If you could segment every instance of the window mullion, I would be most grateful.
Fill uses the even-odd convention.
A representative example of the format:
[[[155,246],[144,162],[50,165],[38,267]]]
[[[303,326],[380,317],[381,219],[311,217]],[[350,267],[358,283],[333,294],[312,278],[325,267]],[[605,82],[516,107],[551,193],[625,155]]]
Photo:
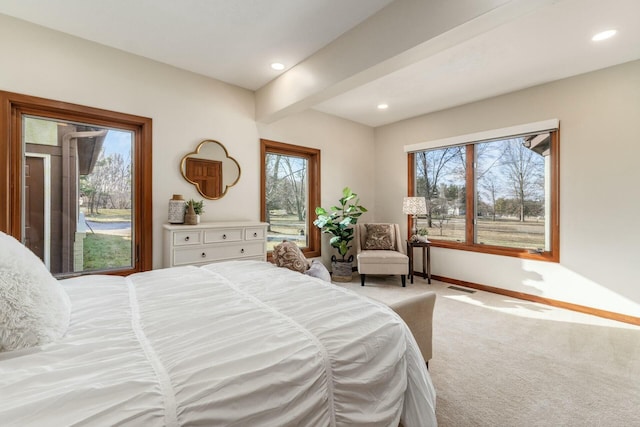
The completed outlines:
[[[408,155],[408,183],[407,196],[411,197],[417,195],[416,190],[416,174],[415,157],[415,153],[411,152]],[[409,238],[413,227],[413,215],[407,215],[407,229],[408,231],[407,238]]]
[[[475,244],[475,206],[476,194],[474,174],[475,166],[475,144],[469,144],[465,146],[466,150],[465,167],[466,197],[466,213],[465,242],[468,244]]]

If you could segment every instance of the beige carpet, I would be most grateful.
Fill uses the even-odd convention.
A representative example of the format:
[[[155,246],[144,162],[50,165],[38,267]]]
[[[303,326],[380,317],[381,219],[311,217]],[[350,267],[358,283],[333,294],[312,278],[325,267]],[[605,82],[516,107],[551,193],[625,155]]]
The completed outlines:
[[[392,301],[432,289],[438,294],[434,317],[434,356],[428,365],[437,393],[437,415],[440,427],[481,426],[640,426],[640,327],[480,291],[471,294],[449,288],[449,284],[433,281],[430,286],[421,278],[403,288],[398,277],[367,277],[367,285],[362,288],[356,274],[352,283],[335,283],[374,298],[384,292],[384,299]]]

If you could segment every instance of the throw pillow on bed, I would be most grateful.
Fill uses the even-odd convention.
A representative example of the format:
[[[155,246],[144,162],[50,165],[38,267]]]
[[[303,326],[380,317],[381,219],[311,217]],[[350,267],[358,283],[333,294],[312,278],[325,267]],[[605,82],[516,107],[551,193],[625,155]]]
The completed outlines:
[[[367,234],[364,246],[364,250],[393,250],[395,237],[393,227],[391,224],[365,224]]]
[[[283,241],[283,242],[275,246],[272,253],[273,262],[279,267],[283,267],[303,273],[309,268],[309,264],[306,258],[298,246],[294,243],[287,241]]]
[[[328,282],[331,282],[331,276],[329,272],[322,262],[318,260],[314,259],[312,262],[310,267],[304,274],[321,279]]]
[[[0,232],[0,352],[36,346],[55,341],[63,336],[69,326],[71,306],[68,296],[62,287],[36,255],[13,237]]]

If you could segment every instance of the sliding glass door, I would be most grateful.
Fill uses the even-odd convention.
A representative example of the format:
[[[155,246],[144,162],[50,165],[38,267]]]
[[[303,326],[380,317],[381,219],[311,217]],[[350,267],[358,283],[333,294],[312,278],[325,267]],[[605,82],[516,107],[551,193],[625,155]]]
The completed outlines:
[[[109,128],[88,123],[79,123],[35,116],[22,116],[24,157],[23,233],[25,245],[43,260],[53,274],[60,275],[113,269],[132,268],[134,253],[132,234],[132,219],[136,208],[132,196],[132,184],[135,172],[132,165],[133,131]]]

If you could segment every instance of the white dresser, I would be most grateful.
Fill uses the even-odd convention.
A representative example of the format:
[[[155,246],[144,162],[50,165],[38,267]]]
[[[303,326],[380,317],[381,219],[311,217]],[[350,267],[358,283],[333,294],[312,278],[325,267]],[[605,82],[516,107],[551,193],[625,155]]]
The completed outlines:
[[[266,233],[267,223],[259,222],[211,222],[195,225],[186,225],[164,224],[164,242],[163,263],[164,267],[170,267],[186,265],[198,265],[221,261],[239,259],[247,259],[266,260]]]

